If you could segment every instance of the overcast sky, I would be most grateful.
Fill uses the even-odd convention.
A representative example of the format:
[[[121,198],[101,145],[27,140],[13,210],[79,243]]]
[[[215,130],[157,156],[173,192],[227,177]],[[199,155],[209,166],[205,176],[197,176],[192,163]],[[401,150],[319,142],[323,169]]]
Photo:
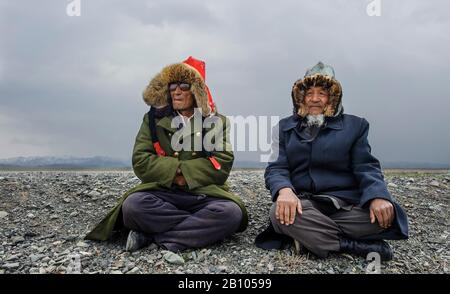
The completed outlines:
[[[135,137],[144,114],[148,109],[142,99],[142,92],[147,83],[163,66],[181,61],[190,55],[207,61],[207,81],[221,113],[227,115],[271,115],[284,117],[293,113],[290,93],[293,82],[303,76],[306,69],[320,60],[333,66],[344,91],[343,101],[345,112],[365,117],[371,124],[369,139],[374,153],[381,161],[401,161],[450,163],[450,88],[449,84],[450,62],[450,1],[381,0],[381,16],[368,16],[366,9],[371,0],[271,1],[216,0],[212,1],[153,1],[81,0],[81,16],[68,16],[66,10],[69,0],[15,1],[0,0],[0,158],[19,156],[57,155],[130,157]],[[246,154],[239,154],[237,160],[247,160]]]

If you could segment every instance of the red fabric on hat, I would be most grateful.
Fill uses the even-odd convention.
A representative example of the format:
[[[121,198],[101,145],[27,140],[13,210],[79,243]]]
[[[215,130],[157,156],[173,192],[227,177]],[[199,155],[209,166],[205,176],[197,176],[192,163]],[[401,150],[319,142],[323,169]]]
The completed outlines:
[[[197,70],[200,74],[205,82],[206,84],[206,65],[204,61],[196,59],[191,56],[190,56],[185,60],[182,62],[191,66]],[[208,95],[208,102],[212,112],[215,112],[215,105],[211,94],[209,88],[208,88],[205,83],[207,93]]]

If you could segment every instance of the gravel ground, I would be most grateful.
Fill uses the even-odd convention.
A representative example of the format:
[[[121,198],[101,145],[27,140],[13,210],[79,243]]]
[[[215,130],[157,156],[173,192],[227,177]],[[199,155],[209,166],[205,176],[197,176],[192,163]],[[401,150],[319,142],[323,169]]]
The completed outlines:
[[[364,258],[343,254],[333,254],[328,259],[320,260],[308,254],[295,256],[292,249],[281,251],[267,251],[254,247],[253,242],[256,235],[265,228],[271,203],[268,191],[264,187],[263,170],[237,170],[232,172],[229,182],[234,193],[241,195],[248,208],[250,216],[249,227],[245,232],[237,234],[221,243],[201,250],[191,250],[175,256],[152,246],[131,254],[124,251],[125,236],[116,235],[110,242],[95,242],[81,240],[91,226],[99,221],[124,192],[140,182],[131,171],[64,171],[0,172],[0,273],[70,273],[79,270],[84,273],[241,273],[365,273],[369,263]],[[388,172],[386,178],[390,191],[406,210],[409,217],[410,229],[410,239],[406,241],[389,241],[394,251],[394,259],[381,265],[381,273],[449,273],[450,248],[449,243],[449,211],[450,171],[432,172]]]

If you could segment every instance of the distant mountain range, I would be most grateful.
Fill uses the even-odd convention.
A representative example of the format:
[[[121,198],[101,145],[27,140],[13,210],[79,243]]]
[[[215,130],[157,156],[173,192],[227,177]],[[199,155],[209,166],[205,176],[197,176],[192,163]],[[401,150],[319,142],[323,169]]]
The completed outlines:
[[[100,156],[86,157],[64,156],[32,156],[30,157],[17,157],[5,159],[0,159],[0,170],[21,169],[131,169],[131,159],[121,159],[110,157]],[[412,162],[382,162],[382,167],[386,169],[450,169],[450,163],[434,163]],[[265,168],[267,163],[255,161],[242,161],[237,160],[234,164],[234,168]]]
[[[0,159],[0,169],[12,169],[16,168],[21,169],[29,168],[36,169],[42,168],[47,169],[93,169],[100,168],[98,169],[131,168],[131,160],[120,159],[111,157],[100,156],[86,157],[64,156],[59,157],[55,156],[34,156],[30,157],[17,157],[5,159]]]

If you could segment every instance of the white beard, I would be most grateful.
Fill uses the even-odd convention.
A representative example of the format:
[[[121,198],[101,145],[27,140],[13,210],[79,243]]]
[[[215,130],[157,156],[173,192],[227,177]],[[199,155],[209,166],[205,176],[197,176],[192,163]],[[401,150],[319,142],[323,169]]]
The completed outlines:
[[[324,123],[325,119],[324,118],[324,114],[314,115],[310,115],[308,114],[306,118],[307,118],[307,124],[309,127],[314,126],[321,127]]]

